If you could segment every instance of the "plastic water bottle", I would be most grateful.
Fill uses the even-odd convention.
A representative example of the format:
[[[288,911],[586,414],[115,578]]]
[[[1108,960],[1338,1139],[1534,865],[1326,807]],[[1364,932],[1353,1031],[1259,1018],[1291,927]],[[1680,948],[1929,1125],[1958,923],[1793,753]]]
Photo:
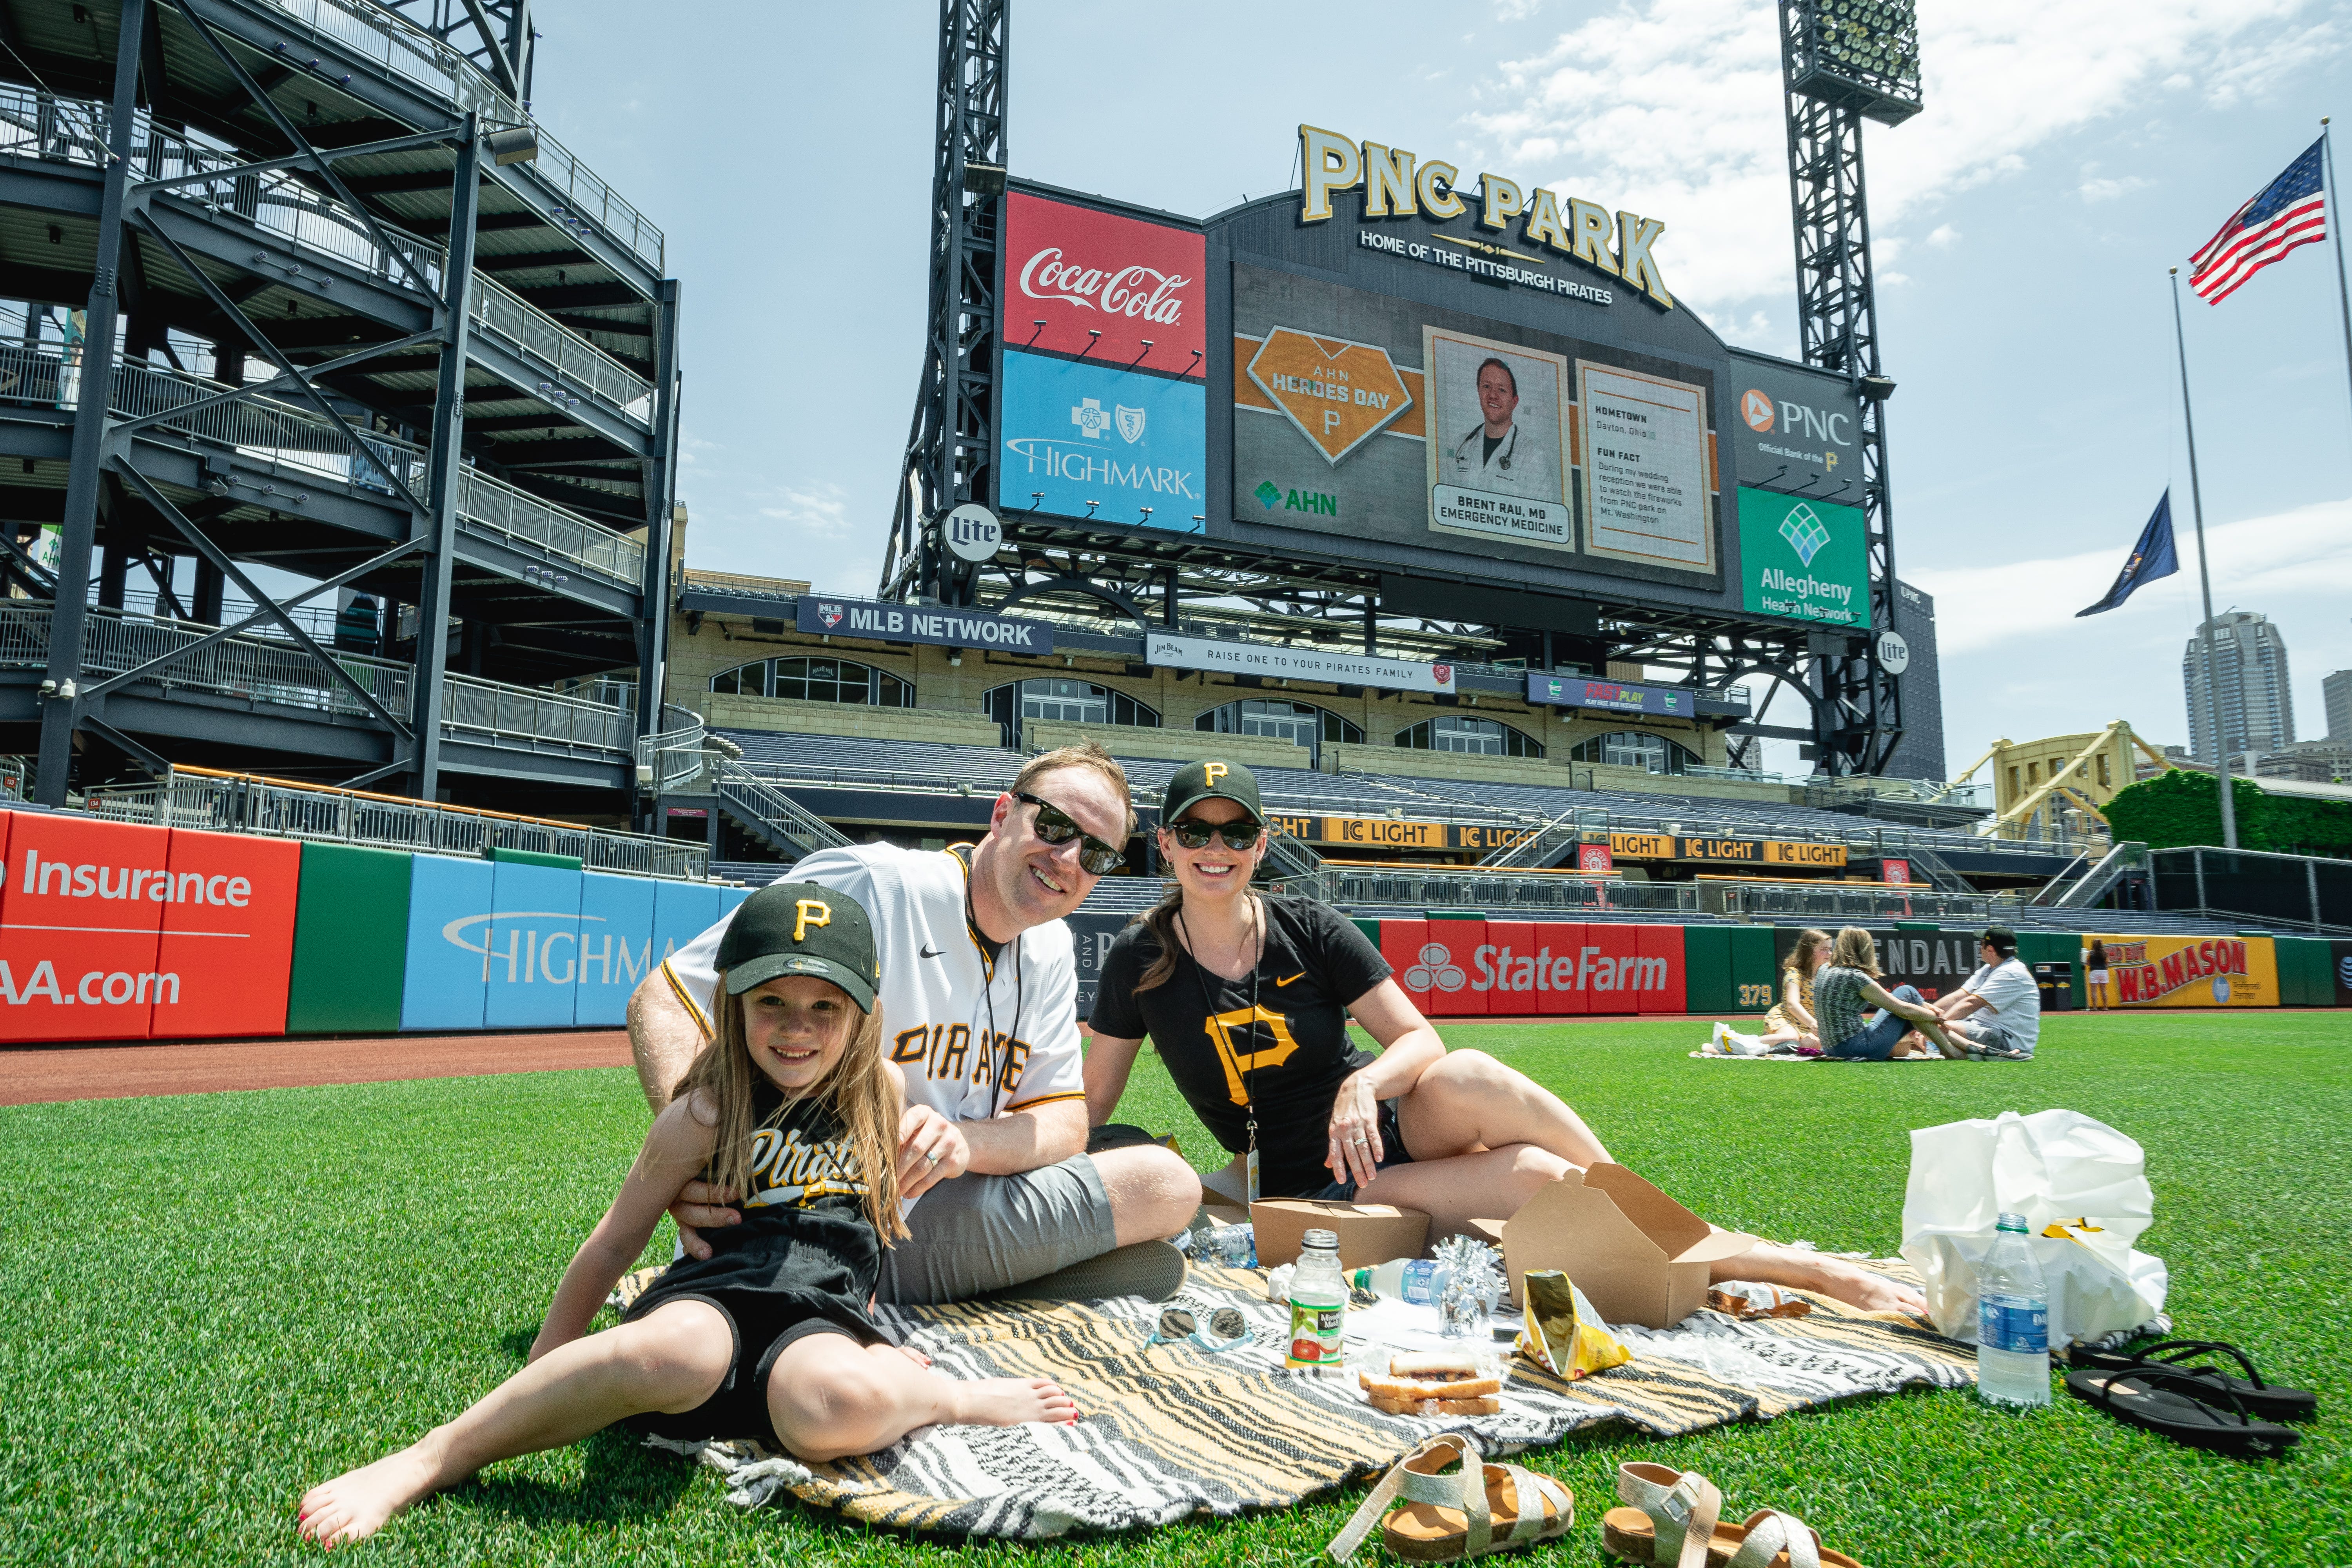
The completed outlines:
[[[1290,1283],[1291,1324],[1285,1365],[1323,1371],[1344,1369],[1343,1331],[1348,1289],[1340,1269],[1336,1232],[1317,1227],[1304,1232],[1300,1255]]]
[[[1349,1271],[1346,1278],[1352,1288],[1369,1289],[1379,1296],[1419,1305],[1435,1305],[1441,1287],[1441,1266],[1430,1259],[1414,1258],[1394,1260],[1369,1268]]]
[[[2021,1406],[2043,1406],[2051,1403],[2048,1340],[2048,1295],[2044,1278],[2029,1243],[2027,1222],[2022,1215],[2004,1213],[1999,1216],[1996,1244],[1979,1270],[1979,1393],[1988,1402]]]

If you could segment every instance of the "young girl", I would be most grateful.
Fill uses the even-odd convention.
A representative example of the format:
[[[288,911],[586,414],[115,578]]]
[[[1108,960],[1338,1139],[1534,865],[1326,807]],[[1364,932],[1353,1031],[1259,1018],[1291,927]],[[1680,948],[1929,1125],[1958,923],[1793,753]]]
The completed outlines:
[[[951,1381],[891,1344],[867,1316],[883,1247],[904,1235],[894,1160],[904,1095],[897,1068],[884,1060],[874,992],[880,975],[868,916],[856,900],[813,883],[765,888],[742,904],[718,954],[723,987],[715,1038],[695,1061],[677,1097],[655,1121],[620,1194],[567,1268],[524,1368],[457,1418],[400,1452],[310,1489],[300,1502],[299,1533],[330,1546],[365,1538],[401,1510],[501,1458],[566,1445],[618,1421],[640,1431],[686,1440],[756,1436],[811,1462],[874,1452],[923,1425],[1075,1421],[1076,1405],[1048,1380]],[[741,1225],[709,1233],[711,1258],[673,1265],[608,1331],[588,1335],[589,1323],[688,1180],[698,1177],[745,1194]]]
[[[1813,1011],[1813,976],[1828,959],[1832,940],[1828,933],[1813,928],[1802,931],[1781,971],[1781,997],[1766,1015],[1767,1030],[1759,1038],[1766,1047],[1791,1044],[1820,1048],[1819,1026]]]

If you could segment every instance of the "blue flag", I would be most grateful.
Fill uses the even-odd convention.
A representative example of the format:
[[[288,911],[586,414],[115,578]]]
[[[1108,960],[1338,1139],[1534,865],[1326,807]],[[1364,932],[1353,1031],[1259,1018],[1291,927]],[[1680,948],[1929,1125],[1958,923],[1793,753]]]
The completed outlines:
[[[2078,618],[2119,607],[2141,584],[2176,574],[2179,568],[2169,510],[2169,491],[2166,490],[2112,586],[2100,601],[2077,614]]]

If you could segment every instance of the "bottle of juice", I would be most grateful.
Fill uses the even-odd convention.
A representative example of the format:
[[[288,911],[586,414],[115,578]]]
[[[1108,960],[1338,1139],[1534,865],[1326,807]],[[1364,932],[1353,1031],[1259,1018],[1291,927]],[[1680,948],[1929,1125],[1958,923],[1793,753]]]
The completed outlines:
[[[1321,1228],[1306,1230],[1290,1286],[1291,1326],[1286,1358],[1286,1366],[1337,1370],[1343,1365],[1343,1329],[1348,1290],[1339,1262],[1337,1233]]]

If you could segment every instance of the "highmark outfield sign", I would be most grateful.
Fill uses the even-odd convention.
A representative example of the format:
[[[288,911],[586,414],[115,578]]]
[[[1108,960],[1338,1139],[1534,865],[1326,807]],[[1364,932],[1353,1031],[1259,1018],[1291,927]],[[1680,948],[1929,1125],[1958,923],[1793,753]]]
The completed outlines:
[[[1146,659],[1156,667],[1445,694],[1455,690],[1451,665],[1355,655],[1334,650],[1309,649],[1154,633],[1145,637]]]
[[[1054,628],[1050,624],[966,609],[853,600],[806,594],[797,601],[796,627],[800,632],[903,643],[995,649],[1012,653],[1039,655],[1054,651]]]

